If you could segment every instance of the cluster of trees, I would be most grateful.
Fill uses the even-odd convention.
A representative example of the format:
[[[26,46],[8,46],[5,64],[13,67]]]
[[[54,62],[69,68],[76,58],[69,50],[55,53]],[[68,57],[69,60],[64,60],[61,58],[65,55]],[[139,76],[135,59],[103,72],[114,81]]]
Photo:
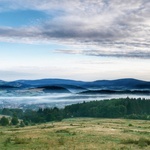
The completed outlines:
[[[33,123],[31,122],[36,123],[40,123],[52,121],[61,121],[64,117],[63,113],[63,109],[59,109],[56,107],[52,108],[48,108],[42,109],[40,108],[36,111],[28,109],[25,111],[21,118],[22,120],[23,118],[24,122]]]
[[[108,100],[96,101],[86,102],[75,104],[68,106],[67,106],[63,109],[59,109],[55,107],[53,108],[43,108],[45,109],[40,108],[37,110],[32,110],[28,109],[24,111],[21,109],[11,109],[5,108],[1,110],[0,111],[1,114],[4,115],[12,116],[12,119],[15,117],[23,120],[23,123],[27,125],[31,123],[42,123],[52,121],[60,121],[65,118],[76,117],[90,117],[111,118],[122,118],[139,119],[143,119],[150,120],[150,100],[140,99],[142,98],[137,99],[131,98],[125,98],[123,99],[116,99]],[[10,123],[14,124],[12,121]],[[0,122],[2,125],[1,121]]]
[[[27,125],[31,125],[35,123],[43,123],[51,121],[61,121],[64,117],[63,113],[63,109],[59,109],[56,107],[53,108],[46,108],[44,109],[40,108],[37,110],[27,109],[24,111],[21,109],[15,109],[5,108],[1,110],[0,109],[0,113],[1,115],[10,116],[12,118],[12,121],[6,121],[10,123],[5,124],[8,125],[12,125],[10,124],[15,125],[17,124],[12,123],[13,119],[19,118],[19,119],[23,121],[20,121],[21,126],[23,125],[21,124]],[[0,119],[5,118],[5,120],[11,120],[7,117],[3,117]],[[19,123],[18,121],[17,125]],[[1,122],[0,124],[2,125]]]
[[[141,99],[141,98],[136,99],[132,98],[124,98],[120,99],[115,99],[109,100],[97,101],[85,102],[81,104],[74,104],[70,106],[66,106],[65,109],[65,114],[68,115],[64,117],[72,117],[70,116],[77,117],[92,117],[111,118],[118,118],[123,117],[123,118],[142,119],[150,119],[150,100]]]
[[[19,121],[17,117],[12,117],[11,119],[7,117],[3,116],[0,120],[0,125],[4,126],[11,125],[16,125],[20,122]]]

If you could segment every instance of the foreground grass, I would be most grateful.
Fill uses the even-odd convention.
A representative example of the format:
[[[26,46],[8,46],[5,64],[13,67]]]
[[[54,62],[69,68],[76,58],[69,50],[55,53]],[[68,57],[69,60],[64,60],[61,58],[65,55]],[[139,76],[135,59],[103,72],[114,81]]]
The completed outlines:
[[[119,119],[104,119],[82,118],[77,118],[75,119],[66,119],[61,122],[56,122],[39,125],[26,127],[22,128],[8,127],[0,127],[0,150],[138,150],[142,149],[143,150],[150,150],[150,121],[131,120]]]

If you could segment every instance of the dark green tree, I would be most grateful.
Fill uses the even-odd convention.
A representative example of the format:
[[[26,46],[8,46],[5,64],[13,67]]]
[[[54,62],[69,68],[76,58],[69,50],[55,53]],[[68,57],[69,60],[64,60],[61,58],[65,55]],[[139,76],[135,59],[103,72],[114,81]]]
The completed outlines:
[[[11,124],[13,125],[17,125],[19,122],[18,118],[17,117],[13,117],[11,120]]]
[[[7,118],[3,116],[0,120],[0,124],[3,126],[5,126],[9,125],[9,121],[8,118]]]

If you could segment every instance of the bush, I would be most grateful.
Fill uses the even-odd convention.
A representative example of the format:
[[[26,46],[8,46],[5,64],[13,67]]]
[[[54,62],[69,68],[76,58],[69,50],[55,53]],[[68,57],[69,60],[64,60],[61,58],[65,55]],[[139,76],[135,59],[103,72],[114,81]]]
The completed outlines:
[[[127,125],[130,126],[134,126],[131,124]]]

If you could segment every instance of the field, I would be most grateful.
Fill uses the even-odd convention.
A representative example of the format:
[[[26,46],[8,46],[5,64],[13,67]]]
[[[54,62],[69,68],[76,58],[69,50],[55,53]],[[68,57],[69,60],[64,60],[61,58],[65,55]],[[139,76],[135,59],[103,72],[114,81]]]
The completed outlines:
[[[22,127],[24,128],[16,127],[0,127],[0,150],[141,150],[139,149],[146,150],[150,150],[150,121],[138,120],[113,119],[105,119],[83,118],[72,118],[70,119],[65,119],[60,122],[52,122],[44,124],[32,126]]]

